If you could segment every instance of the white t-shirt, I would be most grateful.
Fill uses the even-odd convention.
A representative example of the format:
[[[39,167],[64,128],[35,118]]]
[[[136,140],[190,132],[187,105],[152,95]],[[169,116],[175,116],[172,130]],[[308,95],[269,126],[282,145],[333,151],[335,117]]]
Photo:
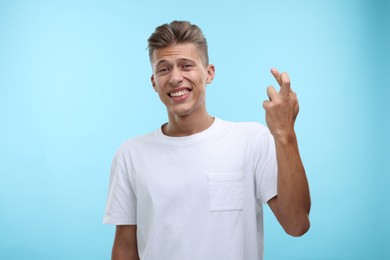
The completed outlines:
[[[117,150],[112,164],[107,205],[103,222],[108,224],[125,225],[137,225],[137,236],[139,255],[142,260],[257,260],[263,259],[263,204],[276,195],[277,189],[277,167],[274,140],[267,128],[257,123],[232,123],[216,118],[213,124],[205,131],[187,137],[168,137],[159,129],[149,134],[128,140]]]

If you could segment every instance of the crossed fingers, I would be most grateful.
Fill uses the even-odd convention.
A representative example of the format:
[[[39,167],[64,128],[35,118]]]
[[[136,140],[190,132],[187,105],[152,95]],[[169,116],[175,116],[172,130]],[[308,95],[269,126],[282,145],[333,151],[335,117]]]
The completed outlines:
[[[285,72],[280,73],[276,68],[272,68],[271,71],[272,74],[278,83],[280,87],[280,89],[279,93],[277,92],[275,88],[271,86],[267,88],[267,94],[271,102],[274,99],[278,96],[278,93],[283,99],[283,97],[287,98],[288,97],[290,93],[292,93],[290,80],[288,74]]]
[[[280,87],[279,93],[272,85],[267,88],[267,93],[269,100],[265,100],[263,103],[263,106],[266,111],[267,123],[270,127],[275,124],[276,121],[284,120],[286,116],[291,117],[294,122],[299,110],[299,105],[296,93],[292,91],[289,77],[286,72],[281,73],[276,69],[272,67],[271,72],[278,83]]]

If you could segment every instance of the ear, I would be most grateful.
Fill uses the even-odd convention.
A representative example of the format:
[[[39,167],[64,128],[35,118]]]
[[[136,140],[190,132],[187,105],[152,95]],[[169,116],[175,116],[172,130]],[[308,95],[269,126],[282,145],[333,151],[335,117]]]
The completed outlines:
[[[214,65],[210,64],[207,67],[207,71],[208,75],[207,76],[206,83],[209,84],[213,81],[215,74],[215,69]]]
[[[154,76],[152,73],[151,80],[151,81],[154,91],[157,92],[157,89],[154,78]]]

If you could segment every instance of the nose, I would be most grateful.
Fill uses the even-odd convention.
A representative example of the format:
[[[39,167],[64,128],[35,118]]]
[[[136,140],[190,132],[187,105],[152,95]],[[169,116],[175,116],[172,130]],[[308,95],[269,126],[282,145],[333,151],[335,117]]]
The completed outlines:
[[[181,70],[179,68],[175,67],[171,70],[169,82],[170,83],[174,85],[178,84],[179,83],[183,80],[183,76]]]

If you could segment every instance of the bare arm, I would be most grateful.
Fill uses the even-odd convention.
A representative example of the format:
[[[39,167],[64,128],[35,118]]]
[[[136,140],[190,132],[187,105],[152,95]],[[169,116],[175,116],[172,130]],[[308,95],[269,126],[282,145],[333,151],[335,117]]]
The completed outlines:
[[[290,89],[290,80],[287,73],[280,73],[275,69],[270,70],[281,87],[280,92],[276,91],[272,86],[268,87],[267,92],[270,100],[264,101],[263,106],[266,111],[266,118],[267,124],[274,138],[275,142],[278,170],[277,195],[267,202],[285,231],[292,236],[300,236],[307,232],[310,226],[309,215],[311,204],[309,187],[304,168],[299,152],[297,139],[294,129],[295,120],[298,114],[299,110],[298,100],[296,94]]]
[[[137,244],[137,239],[136,235],[137,225],[117,225],[116,230],[114,242],[112,252],[112,260],[139,260]]]

